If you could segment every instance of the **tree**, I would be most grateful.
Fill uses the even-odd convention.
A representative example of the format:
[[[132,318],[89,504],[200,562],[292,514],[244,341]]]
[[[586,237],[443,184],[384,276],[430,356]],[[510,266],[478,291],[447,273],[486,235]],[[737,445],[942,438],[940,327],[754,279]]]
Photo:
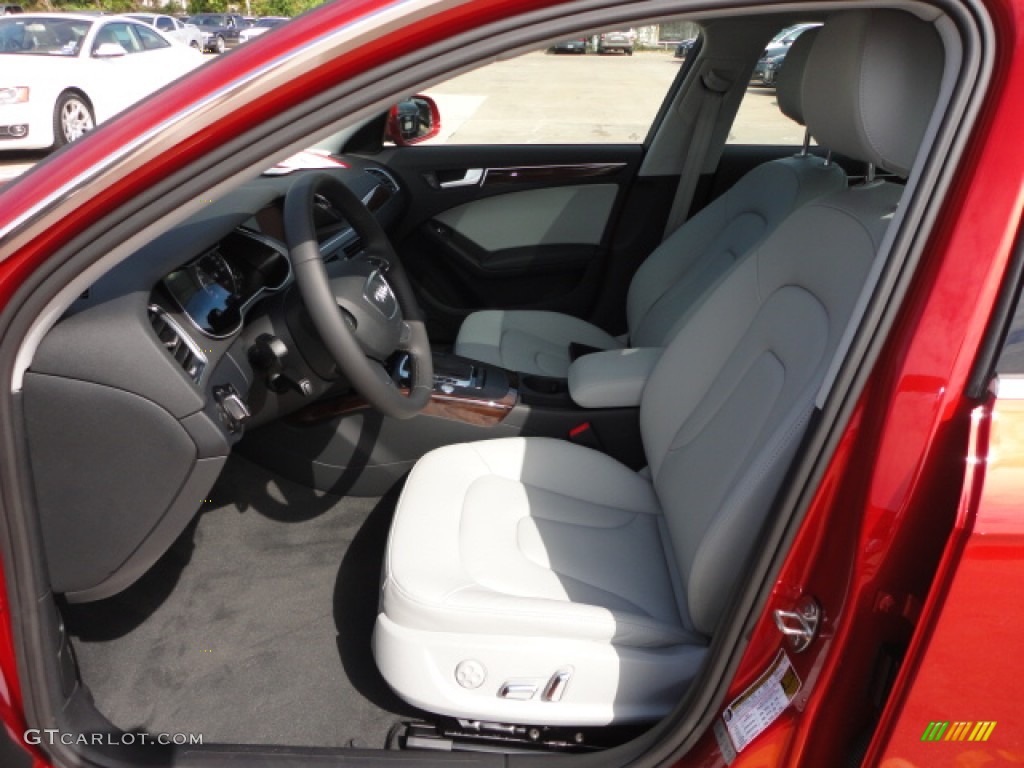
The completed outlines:
[[[188,5],[188,11],[191,14],[206,13],[221,13],[229,11],[228,0],[189,0]]]
[[[262,16],[282,16],[293,17],[321,4],[316,0],[252,0],[252,9],[254,14]]]

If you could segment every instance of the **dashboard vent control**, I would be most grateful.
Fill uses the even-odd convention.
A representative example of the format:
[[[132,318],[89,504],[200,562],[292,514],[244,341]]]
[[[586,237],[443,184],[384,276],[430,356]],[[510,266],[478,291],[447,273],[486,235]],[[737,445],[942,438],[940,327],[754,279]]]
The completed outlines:
[[[155,305],[149,305],[148,310],[148,317],[155,332],[162,345],[192,380],[196,385],[200,383],[207,361],[205,357],[195,343],[163,309]]]

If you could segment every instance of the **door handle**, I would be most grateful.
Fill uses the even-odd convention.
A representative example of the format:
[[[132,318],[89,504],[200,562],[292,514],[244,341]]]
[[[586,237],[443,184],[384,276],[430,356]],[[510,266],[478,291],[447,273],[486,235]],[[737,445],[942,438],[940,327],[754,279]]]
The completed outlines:
[[[485,172],[483,168],[466,169],[462,178],[440,182],[440,188],[445,189],[469,186],[475,186],[480,184],[484,178]]]

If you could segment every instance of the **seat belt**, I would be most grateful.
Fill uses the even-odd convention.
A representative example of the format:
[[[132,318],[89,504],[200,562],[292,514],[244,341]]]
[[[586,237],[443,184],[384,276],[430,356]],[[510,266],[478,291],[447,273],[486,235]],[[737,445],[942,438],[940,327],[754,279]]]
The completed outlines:
[[[675,230],[685,222],[692,204],[697,185],[713,136],[722,102],[732,85],[730,80],[709,69],[701,75],[702,96],[694,130],[681,172],[676,192],[663,235],[663,240],[668,238]]]

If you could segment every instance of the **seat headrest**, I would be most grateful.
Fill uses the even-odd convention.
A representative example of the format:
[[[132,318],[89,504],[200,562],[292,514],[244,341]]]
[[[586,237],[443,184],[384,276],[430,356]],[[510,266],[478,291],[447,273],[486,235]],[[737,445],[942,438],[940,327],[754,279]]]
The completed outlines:
[[[793,42],[786,55],[777,75],[776,86],[777,103],[783,114],[801,125],[805,124],[802,96],[802,89],[806,66],[813,43],[816,38],[820,28],[809,28]]]
[[[810,53],[802,93],[803,111],[809,130],[819,143],[852,158],[868,162],[902,176],[908,175],[937,100],[944,63],[943,45],[933,25],[903,11],[873,9],[843,12],[832,17],[821,30]]]

